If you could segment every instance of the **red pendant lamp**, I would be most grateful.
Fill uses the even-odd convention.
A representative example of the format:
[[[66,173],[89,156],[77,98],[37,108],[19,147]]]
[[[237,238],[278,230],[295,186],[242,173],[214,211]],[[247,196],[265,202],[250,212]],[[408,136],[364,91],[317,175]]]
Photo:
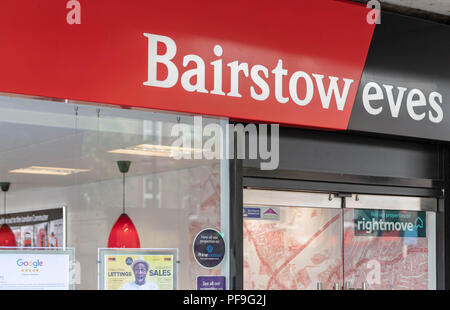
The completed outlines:
[[[6,192],[9,190],[10,184],[9,182],[1,182],[0,184],[1,188],[4,193],[4,223],[0,228],[0,246],[3,247],[16,247],[17,245],[16,239],[14,234],[10,228],[6,223]]]
[[[108,243],[108,248],[140,248],[140,241],[138,233],[136,228],[131,219],[125,212],[125,175],[129,170],[131,162],[129,161],[118,161],[117,163],[120,171],[123,175],[123,213],[119,217],[113,226],[110,233]]]

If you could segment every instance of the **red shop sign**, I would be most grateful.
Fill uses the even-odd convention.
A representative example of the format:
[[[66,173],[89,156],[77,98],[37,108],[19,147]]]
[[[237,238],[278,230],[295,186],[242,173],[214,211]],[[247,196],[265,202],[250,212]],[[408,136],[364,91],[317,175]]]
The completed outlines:
[[[0,92],[60,98],[173,111],[220,116],[246,120],[346,130],[374,28],[366,19],[369,9],[346,1],[326,0],[237,1],[233,0],[220,2],[205,0],[170,2],[162,1],[81,0],[77,1],[48,0],[43,1],[23,0],[19,1],[2,1],[0,5]],[[79,23],[68,23],[68,14],[73,14],[74,2],[79,3]]]

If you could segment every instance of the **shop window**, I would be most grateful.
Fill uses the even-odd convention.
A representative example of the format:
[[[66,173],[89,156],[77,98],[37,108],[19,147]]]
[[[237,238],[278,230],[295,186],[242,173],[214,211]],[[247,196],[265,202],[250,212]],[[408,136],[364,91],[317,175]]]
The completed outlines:
[[[173,125],[183,123],[193,130],[193,116],[159,113],[147,111],[23,98],[0,97],[0,181],[12,183],[8,192],[6,221],[14,232],[19,248],[51,247],[66,247],[74,250],[74,259],[78,267],[73,281],[76,289],[97,289],[103,272],[98,264],[99,249],[107,248],[109,234],[113,225],[123,211],[123,196],[126,210],[137,230],[141,248],[153,251],[171,249],[175,256],[176,289],[196,289],[198,276],[216,276],[228,286],[228,246],[229,224],[227,199],[228,195],[228,173],[226,160],[212,159],[176,159],[159,151],[160,146],[171,146],[177,137],[170,135]],[[224,241],[223,258],[214,267],[206,267],[200,264],[194,256],[193,245],[195,237],[204,229],[214,229]],[[34,213],[54,209],[61,213],[59,222],[30,220],[24,224],[10,222],[14,215]],[[125,177],[125,195],[123,193],[123,177],[118,168],[117,161],[130,161],[131,165]],[[216,123],[224,127],[226,121],[204,118],[203,123]],[[152,146],[137,152],[129,151],[143,145]],[[130,272],[132,263],[123,266]],[[4,222],[5,218],[2,213],[0,221]]]

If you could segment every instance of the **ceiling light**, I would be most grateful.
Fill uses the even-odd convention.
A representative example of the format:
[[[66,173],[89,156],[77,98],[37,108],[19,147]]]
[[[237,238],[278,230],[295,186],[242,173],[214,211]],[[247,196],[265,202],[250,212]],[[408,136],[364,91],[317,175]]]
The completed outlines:
[[[63,176],[70,175],[82,172],[87,172],[91,170],[87,169],[83,169],[67,168],[49,167],[35,166],[31,166],[31,167],[12,170],[8,171],[11,173],[35,174],[48,175],[56,175]]]
[[[173,157],[177,153],[186,153],[203,152],[203,149],[190,148],[170,146],[162,145],[140,144],[135,146],[125,148],[108,151],[109,153],[124,154],[133,155],[150,156]]]

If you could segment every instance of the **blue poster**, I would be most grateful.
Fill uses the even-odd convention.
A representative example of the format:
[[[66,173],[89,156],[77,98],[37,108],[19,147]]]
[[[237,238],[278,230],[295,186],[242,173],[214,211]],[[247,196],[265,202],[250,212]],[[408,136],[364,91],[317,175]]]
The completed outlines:
[[[226,288],[226,277],[224,276],[198,276],[197,279],[197,290],[225,290]]]

